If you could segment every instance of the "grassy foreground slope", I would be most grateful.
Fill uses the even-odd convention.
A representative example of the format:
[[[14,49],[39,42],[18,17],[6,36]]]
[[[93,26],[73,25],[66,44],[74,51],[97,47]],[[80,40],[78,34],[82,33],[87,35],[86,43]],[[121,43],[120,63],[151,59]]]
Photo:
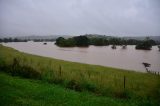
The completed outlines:
[[[47,104],[57,104],[64,103],[61,105],[69,105],[70,103],[74,105],[90,105],[88,104],[95,105],[103,105],[107,104],[114,105],[159,105],[160,97],[160,76],[155,75],[147,73],[142,73],[112,68],[93,65],[83,64],[54,59],[38,56],[28,54],[17,51],[17,50],[0,45],[0,71],[6,72],[13,76],[19,76],[27,78],[30,78],[30,80],[22,79],[9,76],[4,74],[0,75],[0,98],[4,101],[9,104],[15,103],[19,103],[19,101],[25,104],[27,103],[32,104]],[[124,76],[126,77],[125,88],[124,87]],[[79,92],[71,91],[65,88],[72,89]],[[60,86],[55,86],[56,83]],[[38,81],[32,79],[39,79]],[[43,83],[45,82],[50,84]],[[53,95],[57,92],[57,94]]]
[[[3,106],[13,105],[18,106],[16,105],[41,106],[51,106],[49,105],[56,106],[81,106],[106,106],[106,105],[110,106],[114,105],[112,106],[127,106],[125,105],[134,106],[138,104],[132,101],[114,99],[106,97],[92,95],[88,93],[84,92],[76,92],[72,90],[62,88],[62,87],[52,84],[47,83],[37,80],[26,79],[18,77],[13,77],[6,74],[0,72],[0,101],[1,99],[0,105]]]

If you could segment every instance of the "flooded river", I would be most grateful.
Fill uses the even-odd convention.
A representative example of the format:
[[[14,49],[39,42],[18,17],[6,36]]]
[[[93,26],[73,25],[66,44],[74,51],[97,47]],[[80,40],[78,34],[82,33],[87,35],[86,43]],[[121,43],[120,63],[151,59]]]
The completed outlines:
[[[45,44],[44,46],[43,42],[16,42],[18,43],[12,42],[14,43],[3,43],[3,45],[14,48],[20,51],[27,53],[43,56],[48,57],[76,62],[92,64],[104,66],[114,67],[117,68],[126,69],[144,72],[146,71],[143,65],[142,64],[143,62],[150,63],[151,65],[150,70],[155,71],[159,71],[160,73],[160,53],[158,50],[157,46],[153,46],[152,49],[153,50],[135,50],[135,46],[127,46],[127,48],[123,50],[121,46],[117,46],[117,49],[112,49],[111,46],[91,46],[84,48],[86,47],[78,47],[64,48],[58,47],[53,43],[55,42],[47,42],[46,46]]]

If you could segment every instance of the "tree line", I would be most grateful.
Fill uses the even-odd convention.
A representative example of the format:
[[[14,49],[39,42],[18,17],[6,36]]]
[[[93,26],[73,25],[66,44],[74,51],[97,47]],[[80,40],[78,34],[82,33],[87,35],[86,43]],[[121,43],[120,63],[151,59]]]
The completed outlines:
[[[66,39],[62,37],[60,37],[56,39],[56,43],[55,44],[61,47],[76,47],[74,46],[82,47],[80,46],[84,47],[84,46],[86,47],[90,45],[100,46],[115,45],[113,46],[119,45],[123,46],[130,45],[136,45],[135,49],[142,49],[149,50],[153,47],[151,46],[157,45],[160,43],[156,42],[148,37],[144,40],[128,39],[119,38],[113,37],[107,38],[103,37],[105,38],[99,37],[92,37],[90,38],[86,36],[82,35],[81,36],[77,36],[70,38]]]
[[[108,37],[110,38],[104,37],[97,37],[99,36],[94,37],[90,37],[83,35],[79,36],[77,36],[70,38],[66,39],[62,37],[60,37],[56,39],[56,43],[54,43],[58,46],[63,47],[76,47],[74,46],[82,47],[86,47],[90,45],[101,46],[114,45],[112,46],[115,50],[116,49],[115,45],[120,45],[124,46],[124,49],[126,45],[136,45],[136,47],[134,48],[139,49],[149,50],[153,47],[152,46],[156,45],[160,45],[160,42],[157,42],[153,40],[148,37],[145,38],[147,39],[141,40],[131,39],[127,39],[115,37]],[[0,42],[26,42],[30,40],[31,39],[26,39],[10,38],[4,38],[2,39],[1,37]],[[36,42],[51,41],[55,41],[55,39],[35,39],[32,41]],[[160,49],[160,46],[157,47]]]
[[[25,39],[12,38],[2,38],[1,37],[0,42],[6,42],[4,43],[11,42],[27,42],[27,40]]]
[[[89,41],[88,37],[84,36],[77,36],[75,37],[74,37],[66,39],[62,37],[60,37],[56,39],[56,43],[55,44],[61,47],[71,47],[78,46],[85,47],[90,45],[90,39]]]
[[[0,38],[0,42],[6,42],[4,43],[11,42],[26,42],[32,40],[35,42],[52,42],[56,40],[57,39],[25,39],[11,38]]]

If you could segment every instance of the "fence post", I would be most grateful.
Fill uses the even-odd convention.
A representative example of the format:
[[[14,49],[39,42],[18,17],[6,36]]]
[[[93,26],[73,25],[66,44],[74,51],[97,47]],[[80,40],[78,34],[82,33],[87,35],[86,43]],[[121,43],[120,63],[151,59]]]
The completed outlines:
[[[126,77],[124,75],[124,90],[125,88],[125,83]]]
[[[90,79],[90,72],[88,72],[88,75]]]
[[[61,77],[61,64],[59,67],[59,74]]]

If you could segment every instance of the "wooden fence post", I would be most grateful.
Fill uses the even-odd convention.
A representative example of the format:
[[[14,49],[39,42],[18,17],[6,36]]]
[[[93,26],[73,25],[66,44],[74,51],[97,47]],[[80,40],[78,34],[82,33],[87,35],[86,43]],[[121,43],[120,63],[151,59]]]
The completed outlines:
[[[61,77],[61,64],[59,67],[59,74]]]
[[[125,83],[126,77],[124,75],[124,90],[125,88]]]

